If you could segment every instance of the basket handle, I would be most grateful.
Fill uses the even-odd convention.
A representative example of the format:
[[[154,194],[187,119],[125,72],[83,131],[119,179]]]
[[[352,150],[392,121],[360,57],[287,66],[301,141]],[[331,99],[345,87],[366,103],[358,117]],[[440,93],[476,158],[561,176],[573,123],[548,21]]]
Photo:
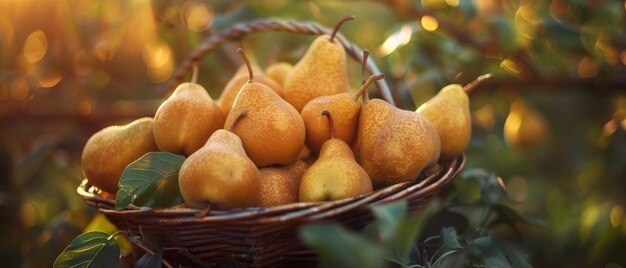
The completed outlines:
[[[206,38],[199,46],[186,57],[171,80],[157,90],[162,93],[167,92],[173,89],[176,85],[182,82],[185,76],[189,74],[195,62],[202,60],[207,54],[220,46],[225,42],[239,40],[250,34],[261,32],[281,31],[309,35],[318,35],[329,34],[333,31],[314,22],[298,22],[298,21],[270,18],[268,19],[259,19],[246,22],[242,22],[234,24],[229,28],[214,33]],[[363,51],[345,38],[342,34],[338,33],[335,38],[342,44],[345,49],[347,54],[357,61],[362,63]],[[376,81],[376,85],[380,90],[384,99],[389,103],[396,106],[389,88],[384,79]],[[368,58],[366,69],[371,74],[376,74],[381,72],[372,59]]]

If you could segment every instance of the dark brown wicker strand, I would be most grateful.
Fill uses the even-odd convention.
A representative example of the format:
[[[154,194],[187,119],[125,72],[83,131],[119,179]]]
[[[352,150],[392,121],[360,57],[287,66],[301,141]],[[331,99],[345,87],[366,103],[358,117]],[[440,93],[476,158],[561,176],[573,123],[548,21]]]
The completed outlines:
[[[193,65],[204,58],[209,53],[223,44],[224,42],[240,40],[246,36],[251,34],[263,32],[275,32],[280,31],[308,35],[318,35],[329,34],[333,31],[314,22],[302,22],[272,18],[237,23],[228,28],[221,31],[217,31],[208,36],[189,56],[185,58],[171,80],[165,84],[160,91],[168,91],[173,89],[177,85],[182,82],[192,69]],[[363,57],[363,50],[349,41],[339,32],[336,38],[344,47],[348,55],[357,61],[362,63]],[[378,80],[376,83],[384,99],[391,104],[395,106],[395,102],[391,93],[389,86],[382,80]],[[370,56],[367,61],[367,71],[371,74],[375,74],[380,73],[380,71]]]

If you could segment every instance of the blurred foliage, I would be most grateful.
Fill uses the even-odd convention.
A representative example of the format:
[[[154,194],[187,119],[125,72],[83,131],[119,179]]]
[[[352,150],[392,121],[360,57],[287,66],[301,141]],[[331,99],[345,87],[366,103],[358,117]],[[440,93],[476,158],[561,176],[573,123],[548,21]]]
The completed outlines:
[[[373,59],[385,74],[399,106],[411,110],[449,83],[466,83],[483,73],[493,73],[495,78],[470,92],[474,128],[464,177],[491,178],[455,181],[453,198],[444,201],[445,216],[433,216],[436,230],[427,230],[430,235],[453,236],[444,219],[466,219],[469,227],[455,228],[461,245],[469,246],[476,237],[468,238],[476,225],[487,228],[479,237],[493,237],[495,241],[511,241],[534,267],[603,267],[610,263],[625,265],[626,229],[625,213],[626,201],[626,45],[625,1],[602,0],[483,0],[289,1],[285,0],[243,1],[160,0],[146,1],[99,0],[95,1],[64,0],[60,1],[0,0],[0,218],[0,254],[6,266],[50,267],[61,251],[89,224],[96,213],[82,202],[75,190],[83,178],[78,161],[83,144],[91,134],[105,126],[153,115],[163,97],[155,88],[171,78],[179,63],[207,36],[236,22],[268,16],[318,22],[329,27],[345,14],[354,14],[358,19],[342,27],[342,33],[360,47],[371,49]],[[200,81],[215,98],[239,64],[234,48],[242,45],[262,67],[279,60],[295,63],[313,38],[284,33],[250,35],[239,44],[229,42],[200,61]],[[545,132],[528,142],[516,142],[508,137],[528,132]],[[358,63],[350,61],[349,72],[354,87],[360,83]],[[513,111],[511,103],[522,100],[529,113]],[[475,168],[492,172],[498,175],[480,174]],[[348,233],[345,240],[360,240]],[[507,204],[495,202],[506,196]]]

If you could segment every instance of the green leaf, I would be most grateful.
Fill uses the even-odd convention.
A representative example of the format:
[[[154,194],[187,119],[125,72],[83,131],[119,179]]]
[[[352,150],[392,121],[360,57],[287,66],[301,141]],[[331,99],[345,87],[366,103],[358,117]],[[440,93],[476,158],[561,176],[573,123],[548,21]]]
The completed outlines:
[[[449,251],[462,249],[463,247],[461,244],[460,239],[455,228],[449,227],[443,227],[441,233],[442,247],[444,250],[443,254],[444,253]]]
[[[161,266],[163,255],[163,251],[164,250],[160,249],[156,251],[155,250],[155,255],[151,255],[147,253],[142,256],[136,263],[134,267],[137,268],[158,268],[163,266]]]
[[[111,238],[109,234],[102,232],[88,232],[80,235],[73,240],[69,245],[57,258],[54,263],[54,267],[117,267],[117,260],[119,259],[120,251],[116,240]]]
[[[532,267],[527,261],[527,256],[524,255],[516,251],[511,251],[513,252],[507,252],[507,254],[506,255],[512,267],[519,268],[532,268]]]
[[[515,229],[516,228],[515,223],[523,223],[545,228],[549,227],[543,219],[536,219],[523,216],[509,206],[503,203],[499,203],[492,206],[492,209],[497,212],[498,216],[492,225],[496,223],[503,222],[507,223],[510,226]]]
[[[121,210],[132,204],[139,206],[160,208],[171,207],[182,203],[178,182],[178,174],[180,167],[184,161],[185,157],[165,152],[150,152],[129,165],[124,171],[119,183],[120,188],[117,193],[115,209]]]
[[[472,251],[472,255],[476,258],[483,264],[488,267],[497,267],[499,268],[512,267],[505,256],[502,251],[494,241],[488,236],[473,240],[468,246]]]
[[[85,232],[100,231],[106,233],[114,233],[118,231],[117,227],[110,222],[103,214],[97,214],[92,220],[82,231]],[[123,255],[130,252],[132,248],[131,245],[126,236],[116,236],[115,239],[117,242]]]
[[[480,197],[481,203],[489,205],[498,203],[502,201],[509,200],[508,195],[505,190],[501,186],[499,177],[493,174],[480,169],[473,169],[467,171],[463,173],[465,180],[474,180],[478,182],[480,186]]]
[[[406,201],[400,201],[392,203],[376,206],[372,206],[371,210],[378,224],[379,234],[383,236],[383,239],[387,239],[392,237],[395,233],[401,220],[406,216],[407,206]]]
[[[416,248],[415,241],[418,235],[420,234],[427,222],[435,212],[439,210],[440,206],[438,201],[431,202],[427,208],[420,213],[411,215],[407,215],[407,204],[405,200],[393,203],[371,207],[372,212],[376,220],[375,223],[369,225],[364,231],[370,237],[382,240],[382,244],[385,249],[385,258],[390,261],[400,264],[407,265],[409,262],[409,256],[412,250]]]
[[[606,265],[605,268],[621,268],[623,267],[619,265],[614,263],[610,263]]]
[[[313,224],[302,227],[299,231],[299,235],[305,244],[315,250],[320,254],[320,267],[354,267],[373,268],[384,267],[382,252],[382,248],[373,241],[348,230],[344,227],[338,224]]]
[[[447,253],[436,259],[436,261],[430,267],[437,268],[461,268],[468,267],[468,253],[464,250],[460,250],[456,251],[451,251]]]

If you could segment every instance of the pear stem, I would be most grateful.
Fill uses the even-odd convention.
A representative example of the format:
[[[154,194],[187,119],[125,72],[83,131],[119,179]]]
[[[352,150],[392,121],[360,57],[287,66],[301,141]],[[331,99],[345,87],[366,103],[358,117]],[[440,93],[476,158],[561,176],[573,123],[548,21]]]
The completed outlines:
[[[247,68],[249,74],[249,78],[247,83],[252,83],[254,82],[253,71],[251,64],[245,52],[242,48],[238,48],[237,51],[244,62]]]
[[[338,31],[342,25],[342,24],[346,22],[347,21],[356,19],[355,18],[355,16],[345,16],[337,23],[330,37],[330,42],[334,42],[334,38],[336,35]]]
[[[234,119],[232,124],[231,125],[229,129],[230,132],[234,132],[234,129],[239,122],[242,118],[247,116],[247,111],[243,111]]]
[[[328,120],[329,126],[330,139],[335,139],[335,133],[333,121],[331,116],[330,111],[327,110],[323,110],[321,114],[322,115],[326,116]]]
[[[471,91],[485,80],[487,80],[493,77],[494,76],[490,73],[489,73],[479,76],[474,80],[463,87],[464,91],[467,93],[469,93]]]
[[[363,57],[361,67],[361,79],[362,85],[365,84],[366,80],[365,76],[367,64],[367,61],[369,56],[369,52],[366,48],[364,51],[363,49]]]
[[[380,80],[384,78],[384,74],[380,73],[375,75],[371,75],[364,83],[358,91],[353,95],[353,100],[358,102],[358,98],[362,95],[363,95],[363,103],[364,103],[368,100],[367,89],[371,84],[378,80]]]
[[[190,82],[195,84],[196,82],[197,84],[198,74],[198,67],[197,63],[194,63],[192,67],[193,67],[193,70],[191,80]]]

